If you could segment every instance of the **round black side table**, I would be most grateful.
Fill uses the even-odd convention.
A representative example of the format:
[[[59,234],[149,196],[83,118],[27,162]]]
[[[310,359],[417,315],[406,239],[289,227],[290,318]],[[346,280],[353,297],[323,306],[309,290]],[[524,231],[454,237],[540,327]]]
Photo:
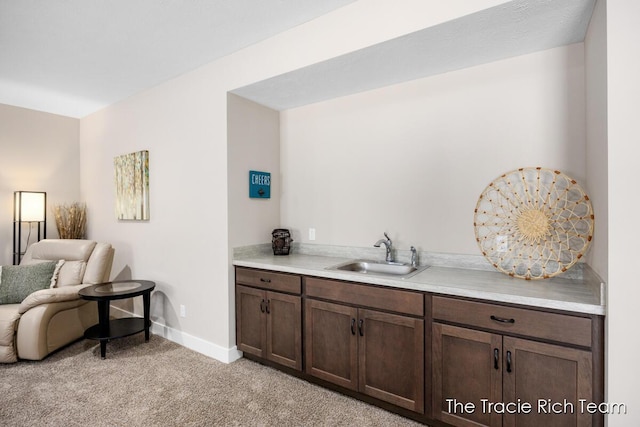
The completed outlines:
[[[126,280],[98,284],[86,287],[79,291],[80,297],[86,300],[96,301],[98,305],[99,323],[87,329],[84,334],[85,338],[100,341],[101,358],[106,359],[106,345],[109,340],[128,336],[145,331],[145,341],[149,341],[150,315],[150,293],[155,287],[155,283],[147,280]],[[110,301],[115,300],[132,298],[141,295],[143,298],[144,314],[143,318],[135,317],[122,318],[109,320]]]

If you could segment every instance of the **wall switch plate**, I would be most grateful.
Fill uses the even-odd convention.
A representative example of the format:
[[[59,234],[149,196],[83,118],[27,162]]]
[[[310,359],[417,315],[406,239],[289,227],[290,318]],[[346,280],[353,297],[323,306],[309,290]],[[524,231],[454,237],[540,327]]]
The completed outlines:
[[[185,318],[186,316],[186,309],[185,305],[180,305],[180,317]]]
[[[497,252],[507,252],[508,250],[508,236],[504,235],[500,235],[496,236],[496,248]]]
[[[309,239],[310,241],[314,241],[316,238],[316,232],[315,228],[309,228]]]

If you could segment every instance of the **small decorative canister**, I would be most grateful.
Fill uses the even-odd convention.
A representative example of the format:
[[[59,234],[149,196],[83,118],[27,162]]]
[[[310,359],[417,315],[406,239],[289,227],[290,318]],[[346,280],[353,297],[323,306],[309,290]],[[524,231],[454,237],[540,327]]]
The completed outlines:
[[[288,229],[274,229],[272,233],[272,246],[274,255],[289,255],[290,247],[290,243],[294,240],[290,238],[290,233]]]

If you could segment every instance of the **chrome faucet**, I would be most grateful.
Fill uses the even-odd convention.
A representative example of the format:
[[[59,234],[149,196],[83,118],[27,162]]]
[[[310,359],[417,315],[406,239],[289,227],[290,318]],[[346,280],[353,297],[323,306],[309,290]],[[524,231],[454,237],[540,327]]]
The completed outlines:
[[[415,247],[413,246],[412,245],[410,249],[411,253],[411,266],[413,267],[417,267],[418,265],[417,256],[417,252]]]
[[[380,247],[381,244],[384,244],[386,248],[386,256],[385,258],[386,262],[394,262],[392,243],[391,239],[388,236],[386,232],[384,232],[385,239],[381,239],[377,241],[374,245],[374,247]]]

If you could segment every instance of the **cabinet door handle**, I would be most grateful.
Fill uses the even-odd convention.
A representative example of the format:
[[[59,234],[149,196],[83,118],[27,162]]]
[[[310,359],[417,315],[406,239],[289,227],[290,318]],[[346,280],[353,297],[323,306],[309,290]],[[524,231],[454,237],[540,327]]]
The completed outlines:
[[[502,323],[508,323],[512,324],[515,323],[515,319],[511,318],[510,319],[498,317],[492,315],[490,316],[491,320],[493,320]]]
[[[507,351],[506,359],[507,363],[507,372],[510,373],[512,372],[512,366],[511,368],[512,362],[512,358],[511,351]]]
[[[269,314],[270,314],[270,300],[267,300],[266,303],[266,313]]]
[[[260,281],[264,283],[271,283],[271,279],[268,279],[260,278]]]
[[[362,336],[363,336],[363,324],[364,320],[362,319],[360,319],[358,323],[358,327],[359,335]]]
[[[351,331],[352,335],[356,335],[355,326],[356,320],[357,319],[353,318],[351,320]]]
[[[265,313],[265,301],[263,298],[260,304],[260,309],[262,313]]]
[[[498,370],[499,368],[499,350],[500,349],[496,348],[494,350],[494,369]]]

